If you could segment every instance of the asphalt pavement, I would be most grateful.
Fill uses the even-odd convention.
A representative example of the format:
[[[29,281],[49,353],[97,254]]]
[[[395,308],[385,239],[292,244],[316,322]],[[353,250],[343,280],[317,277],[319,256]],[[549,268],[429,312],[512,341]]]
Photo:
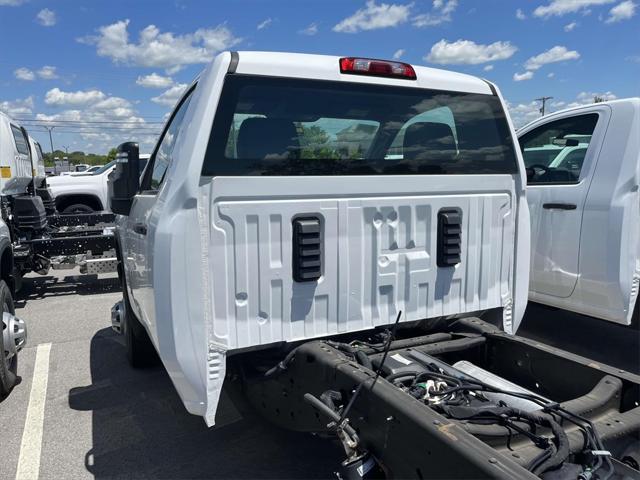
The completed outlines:
[[[243,405],[236,405],[227,397],[223,397],[214,429],[207,428],[203,420],[186,412],[168,376],[162,367],[135,371],[126,362],[123,338],[110,329],[110,308],[121,296],[116,276],[82,276],[55,272],[47,276],[30,276],[19,295],[17,314],[28,321],[28,346],[20,353],[19,373],[23,380],[0,406],[0,479],[15,479],[19,464],[32,468],[38,461],[37,451],[25,444],[23,436],[32,390],[36,352],[41,355],[51,343],[39,458],[39,479],[130,478],[291,478],[329,478],[342,458],[341,450],[332,442],[309,435],[282,430],[268,423]],[[27,441],[38,444],[37,439],[30,430]],[[21,470],[22,477],[29,477],[29,468]]]
[[[17,314],[28,321],[28,346],[21,352],[19,370],[23,380],[0,406],[0,479],[14,479],[18,471],[21,478],[62,479],[111,478],[329,478],[342,458],[342,451],[332,442],[309,435],[282,430],[268,423],[245,406],[235,403],[227,396],[222,399],[215,428],[208,429],[202,419],[186,413],[163,367],[134,371],[126,362],[123,338],[110,329],[110,308],[121,296],[115,275],[81,276],[73,272],[55,272],[45,277],[33,275],[26,279],[17,301]],[[529,337],[617,367],[640,373],[640,334],[637,330],[531,304],[519,333]]]

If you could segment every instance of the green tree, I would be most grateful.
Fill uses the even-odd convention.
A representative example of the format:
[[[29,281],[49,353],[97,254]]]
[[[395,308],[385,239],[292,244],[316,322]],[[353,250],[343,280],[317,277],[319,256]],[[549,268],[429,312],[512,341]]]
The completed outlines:
[[[113,160],[115,160],[117,153],[117,149],[115,148],[111,148],[108,153],[107,156],[107,162],[109,162]]]
[[[308,159],[336,159],[340,158],[339,152],[336,151],[329,143],[330,139],[328,134],[325,130],[318,126],[313,126],[307,127],[301,126],[302,132],[300,136],[301,158]]]

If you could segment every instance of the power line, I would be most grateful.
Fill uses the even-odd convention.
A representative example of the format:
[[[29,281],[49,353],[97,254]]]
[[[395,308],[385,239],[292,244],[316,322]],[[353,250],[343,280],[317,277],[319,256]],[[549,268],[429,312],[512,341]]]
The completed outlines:
[[[117,130],[112,133],[123,133],[121,134],[130,133],[140,134],[155,135],[159,135],[162,133],[159,131],[133,130]],[[98,131],[92,131],[82,130],[84,131],[60,130],[56,129],[55,132],[61,134],[96,134],[101,133]],[[29,133],[46,133],[50,130],[28,130]]]
[[[53,124],[60,123],[83,124],[133,124],[138,125],[142,122],[134,121],[125,121],[117,120],[111,121],[103,120],[105,121],[89,120],[49,120],[37,119],[15,118],[17,121],[33,123],[33,122],[42,123]],[[163,125],[164,122],[157,121],[152,122],[144,120],[143,124],[150,125],[152,124],[157,125]]]

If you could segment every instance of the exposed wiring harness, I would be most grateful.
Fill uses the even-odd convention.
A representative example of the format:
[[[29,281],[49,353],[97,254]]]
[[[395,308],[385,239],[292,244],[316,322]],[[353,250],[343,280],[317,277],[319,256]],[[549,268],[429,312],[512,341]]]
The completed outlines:
[[[478,380],[471,381],[455,377],[438,370],[436,366],[427,364],[433,371],[425,372],[401,372],[389,375],[386,379],[397,386],[404,388],[408,393],[416,398],[431,400],[430,404],[453,419],[480,422],[492,420],[529,437],[536,445],[543,449],[542,454],[532,461],[528,468],[533,473],[539,475],[562,464],[569,455],[568,440],[563,428],[554,416],[573,424],[582,430],[586,438],[587,450],[595,459],[589,470],[594,473],[602,466],[603,460],[607,463],[607,471],[602,478],[606,480],[613,474],[614,467],[592,422],[561,407],[557,402],[551,402],[535,394],[507,391],[496,388]],[[534,402],[542,407],[543,413],[535,414],[511,408],[505,405],[492,408],[483,405],[472,407],[467,405],[470,399],[466,395],[474,395],[482,392],[497,393],[526,399]],[[555,438],[555,445],[549,444],[544,437],[534,435],[518,426],[514,421],[524,420],[533,424],[550,428]],[[442,381],[447,384],[449,388],[428,391],[423,383],[426,379]]]

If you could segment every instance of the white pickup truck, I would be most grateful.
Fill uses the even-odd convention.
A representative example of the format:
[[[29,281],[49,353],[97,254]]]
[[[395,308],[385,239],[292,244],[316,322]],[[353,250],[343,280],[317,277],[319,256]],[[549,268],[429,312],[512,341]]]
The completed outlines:
[[[48,177],[46,182],[55,198],[56,207],[59,212],[64,214],[85,213],[108,211],[108,177],[115,167],[116,162],[112,161],[90,173],[84,171],[80,173]],[[141,172],[150,155],[140,154],[141,164]]]
[[[638,404],[640,378],[515,335],[527,303],[530,223],[525,193],[525,169],[502,98],[494,85],[476,77],[389,61],[360,58],[257,52],[221,53],[179,100],[140,179],[138,145],[130,141],[118,147],[117,165],[110,178],[111,210],[120,215],[117,232],[123,300],[112,309],[114,327],[125,334],[127,354],[133,366],[143,366],[158,354],[187,409],[213,426],[221,390],[240,385],[248,401],[274,422],[299,431],[336,431],[348,457],[340,466],[342,478],[361,478],[382,472],[389,478],[530,478],[562,468],[566,479],[591,472],[627,468],[640,420]]]
[[[556,112],[535,121],[517,131],[525,163],[529,171],[527,194],[532,224],[532,243],[530,300],[625,325],[631,324],[633,316],[638,317],[638,292],[640,288],[640,98],[634,98],[600,103]]]

